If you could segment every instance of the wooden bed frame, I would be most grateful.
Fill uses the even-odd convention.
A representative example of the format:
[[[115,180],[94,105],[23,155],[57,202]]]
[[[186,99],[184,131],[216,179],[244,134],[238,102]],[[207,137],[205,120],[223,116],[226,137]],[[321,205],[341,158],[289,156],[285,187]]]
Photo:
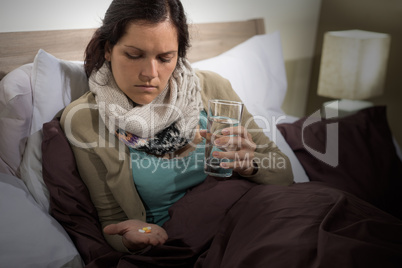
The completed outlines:
[[[20,32],[0,33],[0,79],[4,77],[10,71],[24,64],[33,62],[35,56],[39,49],[42,49],[58,58],[68,60],[83,60],[83,56],[85,48],[91,37],[95,29],[80,29],[76,30],[62,30],[42,31]],[[244,21],[196,24],[190,25],[191,47],[187,58],[192,62],[216,56],[255,35],[261,34],[265,34],[264,20],[260,18]]]

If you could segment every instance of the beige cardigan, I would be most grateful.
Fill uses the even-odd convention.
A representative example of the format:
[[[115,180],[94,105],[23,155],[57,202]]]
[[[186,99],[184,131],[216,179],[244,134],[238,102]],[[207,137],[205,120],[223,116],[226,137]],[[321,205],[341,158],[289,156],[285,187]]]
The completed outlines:
[[[114,136],[109,134],[99,115],[94,96],[90,91],[80,98],[68,105],[61,116],[61,125],[72,146],[80,175],[87,186],[94,204],[97,210],[102,227],[129,219],[137,219],[145,221],[146,216],[144,207],[134,184],[130,163],[129,149]],[[294,182],[291,166],[287,157],[278,149],[276,145],[265,136],[262,131],[256,132],[251,132],[254,142],[259,145],[268,145],[264,148],[258,148],[255,153],[257,160],[273,161],[272,163],[283,162],[280,168],[259,168],[256,174],[248,177],[249,180],[262,184],[273,184],[288,185]],[[197,76],[199,77],[202,89],[202,99],[205,110],[209,99],[217,99],[240,100],[232,88],[229,81],[212,72],[202,71],[197,71]],[[127,252],[119,235],[105,235],[107,241],[118,251]],[[243,115],[242,126],[251,116],[246,109]],[[248,125],[248,129],[260,129],[252,119]]]

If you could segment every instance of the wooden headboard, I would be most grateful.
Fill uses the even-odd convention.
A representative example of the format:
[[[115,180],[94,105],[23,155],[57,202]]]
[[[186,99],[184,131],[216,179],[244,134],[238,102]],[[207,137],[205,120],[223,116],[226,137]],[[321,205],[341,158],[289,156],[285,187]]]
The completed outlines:
[[[79,29],[77,30],[62,30],[42,31],[20,32],[0,33],[0,79],[6,74],[12,70],[24,64],[32,62],[39,49],[43,49],[58,58],[68,60],[83,60],[84,51],[95,29]],[[194,62],[200,60],[216,56],[255,35],[265,33],[264,23],[263,19],[254,19],[253,20],[216,23],[206,23],[190,25],[191,44],[192,46],[188,55],[190,62]]]

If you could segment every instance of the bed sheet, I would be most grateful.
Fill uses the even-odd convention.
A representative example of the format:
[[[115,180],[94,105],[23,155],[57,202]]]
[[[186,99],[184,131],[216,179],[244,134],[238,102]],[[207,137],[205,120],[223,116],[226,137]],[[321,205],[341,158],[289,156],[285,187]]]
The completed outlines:
[[[83,262],[74,244],[66,232],[61,225],[35,202],[24,183],[17,177],[6,174],[0,173],[0,230],[0,266],[4,267],[34,268],[53,267],[73,267],[78,268],[83,267]]]

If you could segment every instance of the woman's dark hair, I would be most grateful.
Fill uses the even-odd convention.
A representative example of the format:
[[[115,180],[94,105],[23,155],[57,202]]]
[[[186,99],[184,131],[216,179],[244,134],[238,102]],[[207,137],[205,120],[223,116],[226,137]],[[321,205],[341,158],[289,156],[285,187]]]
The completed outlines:
[[[134,22],[143,21],[148,24],[156,24],[168,20],[175,26],[178,34],[178,56],[184,58],[190,45],[189,42],[189,35],[187,22],[183,7],[180,0],[113,0],[107,11],[103,20],[103,24],[100,28],[96,30],[85,51],[85,57],[84,66],[86,74],[89,78],[93,70],[97,70],[104,64],[105,46],[107,43],[110,49],[114,46],[125,33],[127,24]]]

